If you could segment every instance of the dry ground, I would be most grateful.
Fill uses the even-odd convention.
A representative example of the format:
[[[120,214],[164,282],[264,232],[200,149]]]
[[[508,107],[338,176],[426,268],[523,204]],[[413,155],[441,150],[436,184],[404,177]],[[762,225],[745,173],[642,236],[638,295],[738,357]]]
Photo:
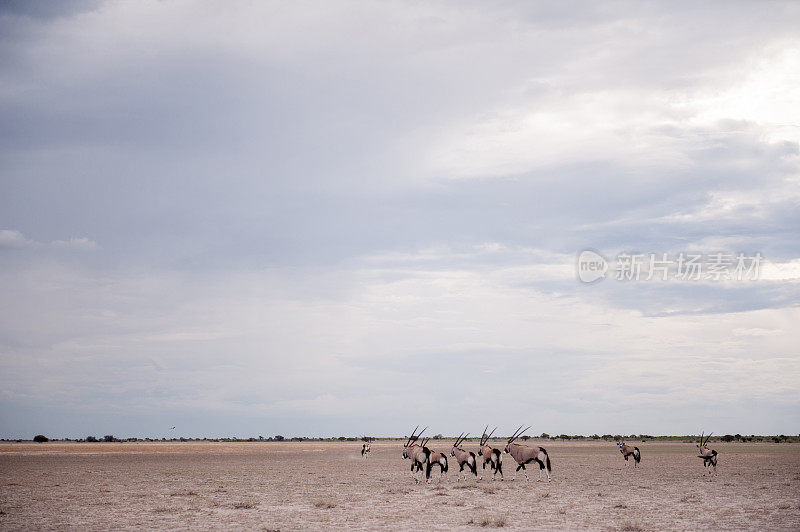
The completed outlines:
[[[58,443],[39,444],[0,444],[0,525],[1,529],[221,528],[286,529],[356,528],[365,529],[457,528],[506,527],[510,528],[651,530],[660,529],[800,529],[800,444],[714,444],[720,455],[719,475],[712,480],[706,479],[692,443],[638,443],[643,456],[641,469],[627,471],[614,443],[605,442],[544,442],[553,461],[553,483],[526,482],[521,475],[514,483],[511,457],[503,454],[507,481],[456,482],[457,467],[451,457],[449,478],[441,483],[415,485],[409,473],[410,463],[401,459],[401,442],[375,442],[369,459],[360,458],[360,443]],[[437,447],[449,451],[449,441]]]

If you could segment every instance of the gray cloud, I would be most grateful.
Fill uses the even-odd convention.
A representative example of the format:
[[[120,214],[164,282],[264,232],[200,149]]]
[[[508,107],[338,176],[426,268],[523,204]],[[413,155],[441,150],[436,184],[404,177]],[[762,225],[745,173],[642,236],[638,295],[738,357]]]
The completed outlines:
[[[798,130],[791,77],[800,56],[796,4],[621,4],[365,4],[344,2],[315,7],[280,4],[79,3],[8,5],[0,13],[0,139],[0,288],[7,303],[0,312],[0,398],[7,437],[35,431],[83,436],[90,431],[156,435],[180,417],[191,434],[378,432],[397,435],[418,421],[407,416],[404,401],[443,405],[442,433],[493,415],[511,425],[536,407],[546,432],[688,432],[720,415],[730,432],[791,432],[797,423],[797,336],[786,324],[797,318],[798,282],[791,274],[743,285],[615,283],[586,286],[574,280],[574,256],[588,246],[605,252],[756,251],[784,266],[799,258]],[[699,413],[684,397],[709,379],[707,410]],[[648,406],[639,414],[621,411],[615,400],[624,394]],[[476,418],[461,417],[446,405],[464,405]],[[758,396],[757,410],[741,406]]]

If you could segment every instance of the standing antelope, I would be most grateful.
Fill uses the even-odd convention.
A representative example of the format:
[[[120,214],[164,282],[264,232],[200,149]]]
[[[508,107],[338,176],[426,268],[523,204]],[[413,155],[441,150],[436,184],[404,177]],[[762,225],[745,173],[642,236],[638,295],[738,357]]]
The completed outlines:
[[[362,446],[361,453],[362,457],[366,458],[367,456],[370,452],[370,442],[365,442]]]
[[[705,472],[709,474],[716,474],[717,458],[718,454],[716,450],[710,449],[707,445],[709,439],[712,433],[703,440],[703,433],[701,433],[700,443],[696,446],[699,448],[699,453],[698,457],[702,458],[704,463]]]
[[[426,470],[426,478],[429,483],[430,479],[430,474],[433,466],[437,464],[440,468],[440,482],[444,475],[448,470],[448,463],[446,455],[443,453],[429,449],[426,444],[430,441],[430,437],[422,443],[423,452],[426,456],[427,467]]]
[[[531,427],[529,427],[521,431],[522,424],[514,433],[508,441],[504,451],[512,456],[518,464],[515,474],[514,481],[516,477],[516,472],[522,469],[527,480],[529,480],[526,470],[525,465],[534,461],[538,463],[540,468],[539,473],[539,480],[541,480],[541,472],[546,469],[547,477],[549,483],[551,480],[551,465],[548,453],[544,448],[539,446],[535,448],[514,443],[515,440]]]
[[[626,462],[626,469],[628,466],[628,461],[630,456],[633,456],[634,460],[634,468],[638,467],[641,457],[640,451],[638,447],[630,446],[624,443],[624,441],[618,441],[617,444]]]
[[[466,482],[467,475],[464,471],[465,464],[471,472],[477,477],[477,462],[475,453],[466,451],[459,446],[465,440],[469,433],[465,435],[463,432],[455,441],[450,455],[456,458],[460,468],[459,472],[464,472],[464,479]]]
[[[416,442],[427,427],[423,429],[420,433],[415,435],[418,425],[414,430],[404,446],[402,457],[411,460],[411,470],[415,483],[420,483],[415,473],[423,470],[423,465],[427,466],[428,458],[430,451],[425,449],[424,446]],[[430,468],[426,468],[426,472],[429,478]]]
[[[488,445],[487,442],[496,429],[496,427],[487,435],[486,431],[488,428],[488,424],[483,432],[480,442],[478,454],[483,458],[483,467],[484,471],[487,463],[487,461],[490,465],[490,469],[494,470],[492,480],[494,481],[497,473],[501,473],[501,480],[504,480],[503,476],[501,458],[501,451]]]

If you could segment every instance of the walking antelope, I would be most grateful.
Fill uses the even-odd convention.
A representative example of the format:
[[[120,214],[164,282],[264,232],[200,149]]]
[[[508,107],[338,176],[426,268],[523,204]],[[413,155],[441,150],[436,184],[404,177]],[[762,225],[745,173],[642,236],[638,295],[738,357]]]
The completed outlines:
[[[540,468],[539,473],[539,480],[541,480],[541,474],[542,470],[546,470],[548,481],[551,482],[551,465],[548,453],[543,447],[530,447],[514,443],[515,440],[531,427],[529,427],[521,431],[522,424],[509,439],[503,452],[511,454],[519,466],[515,469],[515,480],[517,472],[522,469],[527,480],[529,480],[526,470],[525,465],[534,461],[538,463]]]
[[[626,469],[628,466],[628,460],[631,455],[634,459],[634,468],[638,467],[641,457],[640,451],[638,447],[626,445],[624,441],[618,441],[617,444],[626,462]]]
[[[471,472],[477,477],[477,460],[474,452],[466,451],[459,446],[466,438],[469,435],[462,433],[455,441],[450,455],[456,458],[460,468],[459,472],[464,472],[464,479],[466,482],[467,475],[464,471],[465,464]]]
[[[426,478],[430,482],[430,474],[433,466],[437,464],[440,468],[440,481],[448,470],[448,463],[446,455],[443,453],[429,449],[426,444],[430,441],[430,437],[422,442],[423,453],[425,453],[427,459]]]
[[[501,451],[488,445],[487,442],[496,429],[496,427],[487,435],[486,431],[488,428],[488,424],[483,432],[480,442],[478,454],[483,460],[483,469],[485,470],[487,462],[490,464],[490,469],[494,470],[492,480],[494,480],[498,471],[501,475],[501,480],[503,480],[503,476],[501,458]]]
[[[370,442],[365,442],[362,446],[361,453],[362,457],[366,458],[367,456],[370,452]]]
[[[715,474],[716,472],[717,460],[718,454],[716,450],[710,449],[707,445],[709,439],[712,433],[703,440],[703,433],[701,433],[700,443],[696,446],[699,448],[699,457],[703,459],[705,471],[709,474]]]
[[[416,483],[420,482],[417,478],[416,473],[423,470],[423,465],[427,466],[429,450],[428,452],[421,443],[417,443],[418,439],[427,427],[423,429],[420,433],[415,435],[418,425],[414,430],[404,446],[402,457],[411,460],[411,469],[412,475]],[[426,471],[429,478],[429,468],[426,467]]]

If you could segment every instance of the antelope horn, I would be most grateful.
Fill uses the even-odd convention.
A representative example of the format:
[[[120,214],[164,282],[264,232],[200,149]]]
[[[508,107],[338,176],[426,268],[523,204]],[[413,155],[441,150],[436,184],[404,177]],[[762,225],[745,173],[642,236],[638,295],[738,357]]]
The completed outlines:
[[[493,433],[494,433],[497,428],[496,426],[489,434],[486,439],[487,442],[491,437]]]
[[[702,448],[703,442],[704,432],[705,431],[701,432],[700,445]]]
[[[707,444],[710,438],[710,437],[713,433],[713,432],[709,434],[706,438],[706,439],[705,443]]]
[[[524,425],[520,425],[514,432],[508,441],[509,444],[517,437],[518,433],[523,426]]]
[[[414,434],[418,428],[419,426],[417,425],[409,437],[407,442],[404,446],[404,447],[408,447],[409,444],[413,441],[414,441]]]
[[[486,442],[488,438],[487,439],[487,435],[486,431],[488,430],[488,423],[485,428],[481,437],[480,446],[483,446]]]
[[[461,441],[461,439],[464,434],[463,431],[456,439],[456,440],[453,445],[453,447],[457,447]]]

